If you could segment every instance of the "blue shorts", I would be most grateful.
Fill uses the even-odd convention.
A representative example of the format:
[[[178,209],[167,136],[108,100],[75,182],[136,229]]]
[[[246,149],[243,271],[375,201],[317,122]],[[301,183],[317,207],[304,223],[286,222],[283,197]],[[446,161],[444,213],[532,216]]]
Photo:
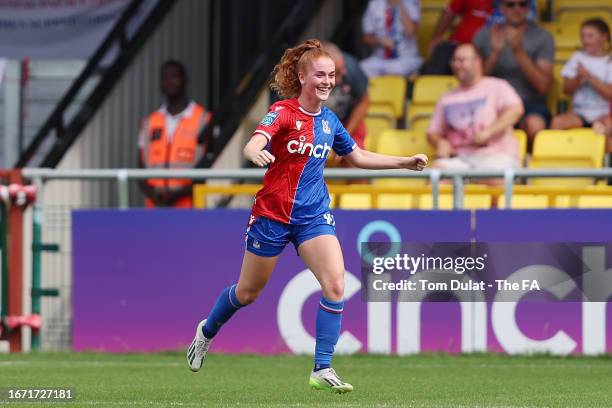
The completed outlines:
[[[547,127],[552,119],[551,114],[546,104],[536,103],[524,103],[524,113],[522,117],[518,123],[522,123],[525,118],[529,115],[535,114],[541,116],[545,122]]]
[[[272,257],[279,255],[290,241],[293,244],[296,250],[303,242],[321,235],[336,235],[335,228],[335,222],[333,216],[328,212],[318,217],[308,224],[300,225],[286,224],[261,216],[252,216],[245,234],[246,250],[247,250],[259,256]]]

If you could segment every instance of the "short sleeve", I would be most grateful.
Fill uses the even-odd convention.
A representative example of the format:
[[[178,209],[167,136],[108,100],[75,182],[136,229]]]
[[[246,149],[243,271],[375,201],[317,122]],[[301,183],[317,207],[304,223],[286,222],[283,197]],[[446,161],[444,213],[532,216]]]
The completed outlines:
[[[505,80],[501,79],[496,80],[498,85],[494,88],[495,102],[496,110],[500,111],[508,107],[522,105],[522,101],[515,89]]]
[[[452,13],[456,15],[460,15],[463,14],[463,10],[465,5],[465,0],[452,0],[449,5],[448,8]]]
[[[411,20],[412,20],[418,23],[421,19],[421,12],[420,1],[418,0],[403,0],[403,3],[410,16]]]
[[[563,67],[560,73],[563,78],[573,79],[577,76],[578,72],[579,54],[575,52],[566,63]]]
[[[442,103],[443,99],[439,99],[435,107],[434,112],[430,120],[429,125],[427,132],[429,134],[443,134],[446,127],[446,124],[444,120],[443,107]]]
[[[352,138],[346,130],[342,124],[339,119],[336,118],[336,131],[332,148],[338,156],[342,156],[346,155],[350,153],[356,148],[357,144]]]
[[[535,56],[535,62],[541,61],[545,61],[553,63],[554,57],[555,47],[553,37],[546,31],[542,29],[542,41],[541,45],[538,49]]]
[[[283,115],[285,115],[285,108],[277,104],[273,104],[270,108],[268,112],[261,121],[252,134],[261,134],[267,138],[268,142],[281,130],[283,121]]]

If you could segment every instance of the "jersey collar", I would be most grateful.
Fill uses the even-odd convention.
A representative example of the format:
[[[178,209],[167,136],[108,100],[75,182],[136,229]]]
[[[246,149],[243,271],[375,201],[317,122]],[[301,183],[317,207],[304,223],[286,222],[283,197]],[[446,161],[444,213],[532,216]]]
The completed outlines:
[[[318,112],[314,113],[309,112],[304,109],[300,106],[298,106],[298,109],[303,113],[309,116],[317,116],[321,114],[322,110],[320,109]]]

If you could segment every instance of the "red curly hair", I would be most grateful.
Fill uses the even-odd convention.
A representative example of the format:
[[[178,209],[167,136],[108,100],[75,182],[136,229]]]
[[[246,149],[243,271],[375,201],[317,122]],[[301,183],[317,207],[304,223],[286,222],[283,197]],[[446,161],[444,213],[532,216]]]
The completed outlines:
[[[297,72],[304,72],[310,62],[319,57],[327,57],[331,59],[330,54],[322,49],[320,40],[314,39],[310,39],[295,47],[286,49],[281,59],[272,72],[272,81],[270,85],[271,89],[277,92],[283,98],[293,98],[298,97],[301,91],[301,86]]]

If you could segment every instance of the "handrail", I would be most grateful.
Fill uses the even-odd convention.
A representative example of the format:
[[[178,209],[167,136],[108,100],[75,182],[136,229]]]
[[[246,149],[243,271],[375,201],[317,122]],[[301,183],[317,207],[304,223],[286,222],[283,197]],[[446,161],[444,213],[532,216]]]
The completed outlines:
[[[332,179],[340,178],[351,179],[376,178],[411,178],[428,179],[431,185],[433,200],[433,207],[438,209],[438,203],[441,179],[451,179],[453,183],[454,208],[462,208],[465,178],[475,179],[504,178],[504,193],[506,206],[510,208],[515,178],[550,177],[555,178],[578,177],[601,178],[612,177],[612,168],[592,169],[520,169],[480,170],[466,170],[432,169],[419,172],[400,170],[384,170],[376,171],[356,169],[328,169],[324,170],[324,177]],[[120,208],[129,208],[129,180],[184,178],[195,180],[231,179],[254,180],[263,180],[265,169],[192,169],[180,170],[158,169],[61,169],[39,168],[24,168],[22,171],[23,177],[28,179],[42,189],[45,181],[54,180],[117,180]]]
[[[127,35],[128,24],[145,3],[141,0],[134,0],[128,6],[105,39],[92,56],[85,67],[66,92],[28,146],[25,151],[21,153],[15,167],[20,168],[28,165],[32,165],[31,161],[39,153],[39,149],[46,147],[45,141],[54,135],[51,131],[55,130],[55,136],[51,148],[44,152],[43,166],[55,166],[80,133],[107,95],[112,89],[112,85],[136,55],[138,49],[144,45],[144,41],[170,9],[175,4],[175,0],[169,0],[159,1],[135,33],[131,36]],[[96,86],[90,93],[86,101],[69,123],[65,123],[64,116],[71,104],[93,74],[104,68],[104,73]],[[116,58],[108,69],[103,67],[104,60],[113,50],[114,45],[118,45],[119,51]]]
[[[347,185],[331,184],[328,187],[329,194],[340,196],[344,194],[367,194],[371,197],[372,208],[378,208],[378,202],[380,195],[420,195],[432,193],[432,186],[427,184],[399,186],[384,186],[372,184],[351,184]],[[556,196],[575,196],[579,195],[588,196],[610,196],[612,201],[612,186],[605,185],[601,186],[595,185],[580,187],[525,185],[513,185],[513,194],[520,195],[540,195],[547,196],[549,202],[553,203]],[[261,184],[198,184],[193,187],[194,208],[206,208],[206,196],[210,194],[219,194],[232,196],[248,194],[253,195],[262,188]],[[489,186],[477,184],[467,184],[464,189],[464,193],[482,196],[497,197],[504,194],[504,188],[499,186]],[[449,194],[454,190],[452,185],[444,184],[439,187],[439,194]]]

